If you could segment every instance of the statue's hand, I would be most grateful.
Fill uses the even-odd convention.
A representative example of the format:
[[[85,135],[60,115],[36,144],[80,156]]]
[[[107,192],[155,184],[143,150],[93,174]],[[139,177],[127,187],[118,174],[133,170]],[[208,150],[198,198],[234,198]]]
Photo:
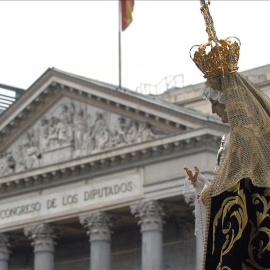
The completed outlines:
[[[184,168],[188,176],[188,178],[191,182],[194,187],[196,187],[196,183],[199,172],[199,170],[196,166],[194,167],[195,171],[194,176],[192,172],[189,168],[186,167]]]

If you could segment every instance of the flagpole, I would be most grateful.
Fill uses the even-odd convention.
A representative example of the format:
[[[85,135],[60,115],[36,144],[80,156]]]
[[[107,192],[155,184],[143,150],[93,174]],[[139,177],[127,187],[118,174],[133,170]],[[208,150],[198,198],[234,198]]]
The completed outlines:
[[[121,65],[121,40],[122,22],[121,17],[122,19],[121,8],[121,0],[119,0],[119,13],[118,11],[119,15],[119,38],[118,42],[119,52],[119,89],[121,89],[122,88],[121,83],[121,78],[122,80],[121,76],[122,74]]]

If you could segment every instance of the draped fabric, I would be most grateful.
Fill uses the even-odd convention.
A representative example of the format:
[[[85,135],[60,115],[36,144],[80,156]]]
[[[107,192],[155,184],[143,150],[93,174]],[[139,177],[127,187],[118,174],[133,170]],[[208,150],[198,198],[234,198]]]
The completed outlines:
[[[249,179],[242,179],[235,186],[219,195],[212,198],[211,205],[210,223],[208,237],[206,262],[205,269],[210,270],[263,270],[270,269],[270,194],[269,189],[256,187],[252,183]]]
[[[213,181],[211,197],[222,193],[234,185],[238,181],[245,178],[249,178],[253,182],[254,186],[261,187],[270,187],[270,100],[263,92],[258,89],[250,82],[237,73],[233,73],[224,77],[219,77],[212,79],[208,79],[206,83],[214,89],[224,93],[225,102],[230,128],[230,139],[229,148],[225,158]]]
[[[118,0],[121,1],[121,5],[122,23],[122,31],[124,31],[131,23],[133,21],[132,14],[134,6],[134,0]]]
[[[221,92],[226,108],[230,130],[230,140],[226,155],[211,184],[201,195],[206,207],[206,231],[204,245],[204,252],[203,269],[210,270],[255,270],[270,269],[270,153],[270,100],[266,95],[238,73],[233,73],[226,76],[208,79],[206,83],[208,87]]]

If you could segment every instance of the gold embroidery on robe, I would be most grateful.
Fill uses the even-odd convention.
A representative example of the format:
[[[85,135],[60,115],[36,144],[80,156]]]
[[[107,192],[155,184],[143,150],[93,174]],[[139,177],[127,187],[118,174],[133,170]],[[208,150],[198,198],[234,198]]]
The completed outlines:
[[[257,256],[257,260],[261,260],[262,259],[265,252],[266,251],[270,251],[270,228],[263,225],[263,223],[267,218],[269,222],[265,223],[269,225],[270,214],[269,216],[270,210],[270,200],[268,203],[265,197],[258,194],[254,194],[253,196],[252,194],[252,201],[253,205],[256,205],[260,211],[256,211],[256,219],[257,223],[255,226],[254,224],[250,219],[249,222],[250,223],[252,228],[250,238],[248,251],[249,255],[249,259],[245,260],[257,269],[260,270],[266,270],[266,268],[260,266],[254,257],[254,252]],[[256,238],[260,238],[259,245],[260,246],[255,246],[251,243],[255,242]],[[262,234],[266,236],[267,237],[261,237],[260,235]],[[259,206],[263,207],[260,210]]]
[[[231,249],[237,240],[241,238],[243,230],[244,230],[246,225],[248,221],[246,205],[246,197],[243,189],[240,189],[240,183],[237,183],[232,191],[237,194],[225,199],[220,209],[217,213],[214,219],[213,226],[213,235],[212,254],[214,254],[215,248],[215,241],[216,229],[220,221],[222,225],[222,233],[226,236],[226,240],[223,245],[221,250],[220,257],[220,265],[222,265],[222,257],[228,253],[229,253]],[[228,213],[230,213],[229,219],[236,219],[238,226],[238,230],[234,230],[237,228],[231,226],[231,221],[226,222],[225,218],[228,218]],[[222,268],[218,266],[216,270],[226,270],[231,268],[224,266]],[[232,207],[236,207],[238,208],[232,211]]]

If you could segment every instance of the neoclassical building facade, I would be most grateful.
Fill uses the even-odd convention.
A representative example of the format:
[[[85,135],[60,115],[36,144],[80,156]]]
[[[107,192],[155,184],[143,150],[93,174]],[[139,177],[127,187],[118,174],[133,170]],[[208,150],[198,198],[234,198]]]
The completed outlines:
[[[194,237],[194,218],[193,213],[194,193],[192,187],[185,187],[185,166],[198,166],[203,174],[212,179],[216,160],[216,154],[222,135],[228,131],[228,127],[220,122],[217,117],[209,115],[209,104],[199,96],[198,85],[171,90],[158,97],[140,95],[135,92],[71,74],[53,68],[48,70],[17,100],[0,116],[0,176],[0,197],[1,201],[0,216],[0,270],[27,270],[84,270],[88,269],[95,270],[189,270],[200,269],[202,246]],[[266,67],[260,69],[265,75],[263,84],[266,92],[269,84]],[[249,76],[260,76],[253,70]]]

